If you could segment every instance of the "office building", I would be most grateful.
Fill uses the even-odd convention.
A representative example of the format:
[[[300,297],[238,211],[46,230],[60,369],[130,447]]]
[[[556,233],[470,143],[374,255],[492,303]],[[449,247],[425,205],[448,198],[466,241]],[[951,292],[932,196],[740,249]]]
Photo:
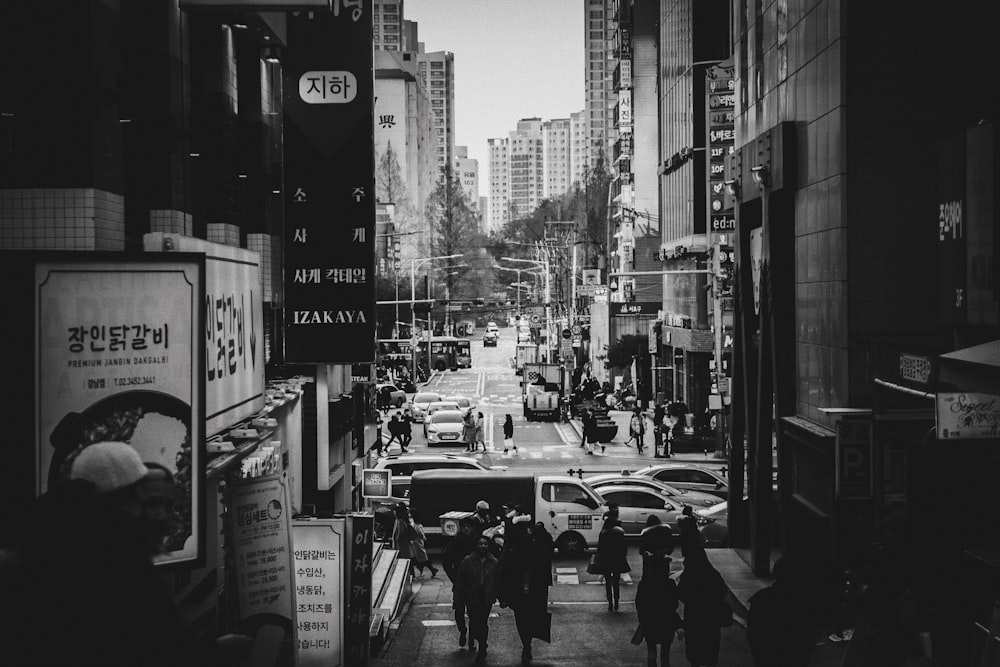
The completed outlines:
[[[419,76],[430,96],[433,119],[433,135],[435,143],[434,153],[436,164],[441,174],[447,165],[453,164],[455,135],[455,101],[454,56],[451,52],[441,51],[426,53],[421,50],[417,54]]]

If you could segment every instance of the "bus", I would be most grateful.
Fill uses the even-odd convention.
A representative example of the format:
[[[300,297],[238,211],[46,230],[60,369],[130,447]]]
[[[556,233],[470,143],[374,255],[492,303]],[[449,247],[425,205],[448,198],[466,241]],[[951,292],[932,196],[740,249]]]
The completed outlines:
[[[442,371],[446,369],[471,368],[471,342],[466,339],[461,339],[451,336],[434,336],[431,340],[431,349],[429,357],[429,367],[434,370]],[[420,347],[422,359],[426,350],[426,341],[422,341]]]

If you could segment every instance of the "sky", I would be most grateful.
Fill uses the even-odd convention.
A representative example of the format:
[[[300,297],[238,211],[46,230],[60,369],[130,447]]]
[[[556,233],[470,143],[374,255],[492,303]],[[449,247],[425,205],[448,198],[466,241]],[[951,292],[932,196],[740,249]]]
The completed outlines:
[[[418,22],[418,40],[424,43],[426,52],[449,51],[455,54],[455,144],[468,146],[470,158],[478,159],[480,196],[488,195],[488,161],[487,138],[507,137],[521,117],[568,118],[570,114],[584,109],[584,6],[581,0],[403,0],[404,19]]]

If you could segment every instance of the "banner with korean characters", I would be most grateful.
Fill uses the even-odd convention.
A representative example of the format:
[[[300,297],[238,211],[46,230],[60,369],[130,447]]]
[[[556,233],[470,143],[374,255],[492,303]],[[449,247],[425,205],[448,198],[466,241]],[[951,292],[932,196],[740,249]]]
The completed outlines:
[[[299,667],[332,667],[344,664],[344,600],[345,518],[326,519],[299,519],[292,523],[292,542],[293,546],[296,601],[294,611],[296,638],[295,664]]]
[[[369,636],[373,598],[372,584],[373,572],[374,515],[366,513],[352,513],[346,518],[349,539],[348,602],[348,617],[345,627],[346,661],[347,665],[360,667],[367,664],[370,643]]]
[[[279,619],[287,637],[295,637],[293,607],[295,603],[289,494],[287,476],[283,474],[237,481],[229,484],[228,501],[229,552],[234,563],[240,626],[248,629],[264,619]]]
[[[330,10],[292,13],[287,16],[288,47],[282,57],[284,80],[285,236],[285,360],[290,363],[371,363],[375,361],[375,198],[373,37],[372,0],[333,0]]]
[[[144,462],[160,464],[173,474],[177,490],[164,554],[157,557],[157,564],[199,564],[204,556],[204,366],[203,307],[205,258],[196,254],[47,253],[32,259],[35,318],[35,408],[36,486],[39,494],[68,476],[73,461],[87,446],[103,441],[125,441],[135,448]]]
[[[707,199],[709,231],[716,233],[735,230],[735,216],[733,210],[725,206],[725,179],[724,170],[726,156],[734,151],[735,141],[734,119],[735,115],[735,89],[734,66],[731,61],[706,68],[706,125],[708,154],[707,167],[708,192]]]
[[[206,257],[204,306],[206,322],[204,330],[206,347],[205,377],[206,389],[206,435],[211,436],[260,411],[264,406],[264,355],[263,304],[259,253],[177,234],[157,232],[143,235],[144,249],[148,252],[167,250],[204,253]]]
[[[957,393],[936,393],[936,438],[941,439],[977,439],[1000,438],[1000,396],[984,393],[961,392]]]

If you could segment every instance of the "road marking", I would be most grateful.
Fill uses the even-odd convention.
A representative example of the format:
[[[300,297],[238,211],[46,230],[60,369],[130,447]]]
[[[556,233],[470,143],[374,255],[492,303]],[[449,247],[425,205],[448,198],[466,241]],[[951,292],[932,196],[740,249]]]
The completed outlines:
[[[569,584],[574,585],[580,583],[578,574],[575,573],[571,574],[556,574],[556,584]]]
[[[577,567],[565,567],[561,568],[557,567],[555,570],[556,574],[572,574],[577,573]]]
[[[457,625],[454,620],[423,620],[421,624],[425,627],[445,627]]]

